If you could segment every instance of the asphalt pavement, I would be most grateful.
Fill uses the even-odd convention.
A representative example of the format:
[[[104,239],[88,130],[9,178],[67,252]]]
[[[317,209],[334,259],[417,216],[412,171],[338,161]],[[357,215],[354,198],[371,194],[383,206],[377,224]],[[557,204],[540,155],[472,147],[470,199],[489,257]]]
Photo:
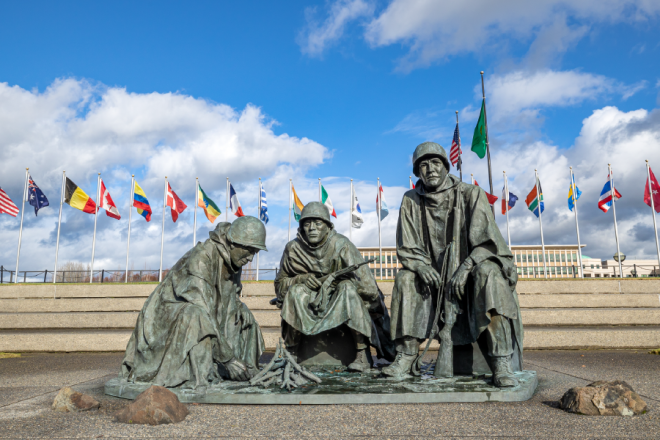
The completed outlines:
[[[524,368],[537,371],[540,385],[531,400],[517,403],[291,406],[236,406],[189,404],[190,414],[185,421],[175,425],[147,426],[121,424],[113,421],[112,414],[127,404],[126,400],[104,396],[103,383],[117,374],[124,353],[27,353],[18,358],[0,359],[0,438],[233,438],[432,438],[443,437],[466,438],[580,438],[660,438],[660,356],[641,351],[526,351]],[[592,417],[569,414],[558,408],[558,401],[565,391],[574,386],[583,386],[593,381],[625,379],[648,403],[649,413],[633,417]],[[66,385],[91,395],[101,402],[100,410],[82,413],[59,413],[52,411],[50,406],[58,390]]]

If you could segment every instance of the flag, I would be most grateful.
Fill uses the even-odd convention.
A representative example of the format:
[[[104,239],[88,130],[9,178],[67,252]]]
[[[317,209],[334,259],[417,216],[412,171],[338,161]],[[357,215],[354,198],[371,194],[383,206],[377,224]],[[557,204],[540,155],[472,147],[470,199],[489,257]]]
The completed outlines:
[[[298,197],[293,186],[293,184],[291,184],[293,206],[292,207],[294,211],[294,217],[296,221],[299,221],[302,213],[302,209],[305,207]]]
[[[121,218],[116,206],[112,199],[103,182],[101,178],[100,201],[100,208],[106,209],[106,215],[110,217],[118,220]]]
[[[660,186],[653,173],[651,169],[649,168],[653,198],[653,203],[655,207],[655,211],[660,214]],[[644,202],[649,206],[651,206],[651,192],[649,189],[649,183],[647,178],[644,196]]]
[[[408,189],[415,189],[415,185],[410,177],[409,178],[409,184],[410,188]]]
[[[540,210],[541,214],[544,210],[544,199],[540,181],[537,180],[537,183],[540,194],[540,197],[537,194],[537,186],[535,185],[534,187],[527,196],[525,201],[527,205],[529,210],[533,212],[539,218],[539,211],[538,207],[540,198]]]
[[[217,217],[221,214],[221,210],[217,206],[205,193],[200,185],[198,185],[197,206],[198,206],[204,209],[205,214],[211,223],[213,223]]]
[[[498,199],[498,197],[488,193],[484,191],[488,200],[488,203],[493,206]],[[477,182],[475,178],[474,180],[474,184],[479,187],[478,183]]]
[[[569,186],[568,197],[568,206],[570,211],[573,211],[575,205],[574,204],[574,198],[576,202],[577,201],[581,195],[582,193],[579,189],[575,183],[573,175],[573,180],[571,185]]]
[[[388,216],[389,212],[384,196],[382,185],[381,186],[379,182],[379,185],[377,197],[376,201],[377,205],[377,209],[378,209],[379,203],[379,197],[380,199],[380,219],[382,220]]]
[[[145,193],[136,181],[134,183],[134,195],[133,206],[137,208],[137,212],[145,218],[148,223],[151,219],[152,211],[149,202]]]
[[[616,200],[620,199],[622,196],[616,189],[612,187],[611,182],[611,175],[608,174],[608,179],[601,192],[598,203],[598,207],[604,212],[606,212],[612,207],[613,199]],[[611,192],[613,188],[614,192]]]
[[[229,205],[232,212],[236,217],[240,217],[244,216],[241,206],[236,193],[234,189],[232,184],[230,182],[230,201]]]
[[[259,218],[266,224],[268,223],[269,219],[267,211],[267,203],[266,192],[260,180],[260,207]]]
[[[351,219],[352,223],[352,227],[358,229],[360,228],[364,221],[360,206],[358,200],[354,187],[352,189]]]
[[[322,202],[326,207],[331,215],[337,218],[336,212],[335,211],[331,200],[327,192],[323,186],[321,184]]]
[[[450,152],[450,158],[451,164],[457,167],[459,170],[461,166],[459,160],[462,153],[461,146],[461,142],[459,132],[459,126],[457,122],[453,137]]]
[[[19,211],[19,209],[11,200],[8,196],[5,191],[0,188],[0,213],[5,213],[14,217],[16,217]]]
[[[482,105],[480,115],[476,126],[474,132],[472,142],[471,150],[477,154],[480,159],[482,159],[485,157],[487,149],[487,145],[486,141],[487,137],[485,122],[485,100],[486,99],[482,100]]]
[[[182,213],[187,207],[187,206],[178,196],[172,189],[168,181],[167,183],[166,206],[169,206],[171,209],[171,215],[173,222],[176,222],[178,218],[178,215]]]
[[[37,216],[38,210],[49,205],[48,199],[46,197],[40,189],[33,180],[28,173],[28,200],[29,204],[33,206],[35,211],[35,216]]]
[[[65,198],[64,202],[68,204],[72,207],[80,210],[86,213],[92,214],[96,212],[96,203],[81,189],[66,176],[65,193]]]
[[[509,191],[508,203],[507,205],[505,188],[503,186],[502,199],[502,215],[506,214],[506,212],[514,207],[516,202],[517,202],[518,198],[517,196],[510,192]],[[508,209],[507,207],[508,204]]]

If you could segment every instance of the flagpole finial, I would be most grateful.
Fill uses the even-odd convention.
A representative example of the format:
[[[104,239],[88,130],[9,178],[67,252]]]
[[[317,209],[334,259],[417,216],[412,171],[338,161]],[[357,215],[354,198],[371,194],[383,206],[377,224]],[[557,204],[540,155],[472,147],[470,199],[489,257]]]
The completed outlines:
[[[26,167],[26,171],[30,169]]]
[[[165,176],[165,179],[167,179],[167,176]]]
[[[101,174],[99,171],[98,175],[100,176]]]
[[[458,111],[456,109],[455,113],[458,114]]]
[[[132,177],[134,177],[134,174],[132,174]]]
[[[484,73],[484,71],[480,71],[481,75],[485,74]]]
[[[648,160],[645,160],[646,163],[648,163]]]
[[[572,170],[572,166],[571,166],[568,168]]]

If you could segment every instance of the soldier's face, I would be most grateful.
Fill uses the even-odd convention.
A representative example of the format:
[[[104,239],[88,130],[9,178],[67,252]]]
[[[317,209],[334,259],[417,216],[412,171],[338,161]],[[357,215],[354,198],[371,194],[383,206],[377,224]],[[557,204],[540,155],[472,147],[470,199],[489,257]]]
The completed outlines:
[[[325,239],[328,234],[330,229],[328,225],[324,221],[317,219],[310,219],[303,222],[303,230],[305,234],[307,241],[311,244],[317,244],[321,242]]]
[[[428,189],[433,190],[439,187],[443,182],[447,174],[447,170],[443,161],[437,157],[433,157],[423,160],[419,164],[419,171],[420,177]]]
[[[230,250],[230,256],[232,263],[234,267],[239,268],[247,264],[252,261],[254,256],[256,252],[256,249],[246,247],[234,244],[236,245]]]

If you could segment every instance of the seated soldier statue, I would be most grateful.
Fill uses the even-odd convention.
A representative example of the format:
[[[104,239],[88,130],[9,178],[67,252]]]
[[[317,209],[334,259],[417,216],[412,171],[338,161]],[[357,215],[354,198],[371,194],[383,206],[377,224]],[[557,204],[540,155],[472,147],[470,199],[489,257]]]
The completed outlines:
[[[363,372],[372,367],[368,346],[373,346],[381,357],[393,360],[394,352],[389,333],[389,317],[383,297],[369,268],[365,264],[344,279],[332,279],[332,273],[364,261],[359,251],[349,239],[335,231],[325,204],[313,202],[306,205],[302,211],[297,237],[286,245],[275,282],[277,302],[282,309],[282,334],[287,348],[292,354],[297,355],[302,336],[316,335],[346,325],[352,333],[357,353],[355,360],[347,366],[350,371]],[[330,275],[324,282],[318,279]],[[327,293],[327,301],[322,300]]]
[[[417,147],[413,156],[413,173],[420,178],[415,187],[404,194],[400,209],[397,230],[397,256],[403,267],[397,274],[393,291],[391,310],[391,333],[396,345],[397,356],[394,363],[382,370],[384,375],[397,376],[409,373],[418,354],[421,342],[438,333],[433,328],[438,290],[446,292],[456,300],[458,314],[451,332],[451,340],[454,346],[478,343],[493,374],[493,383],[499,387],[510,387],[518,385],[512,370],[521,370],[523,338],[523,330],[516,288],[517,273],[512,254],[502,236],[483,188],[462,182],[455,176],[448,174],[449,164],[445,150],[437,143],[425,142]],[[441,278],[443,262],[452,241],[452,252],[448,253],[448,268],[455,268],[453,272],[448,271],[445,278]]]
[[[225,379],[247,381],[258,372],[258,361],[265,347],[260,327],[245,304],[240,301],[242,266],[250,262],[259,250],[265,250],[266,228],[256,217],[244,216],[231,223],[219,223],[204,243],[199,242],[176,263],[146,301],[138,317],[135,329],[129,341],[119,376],[130,382],[145,382],[162,386],[201,389]]]

